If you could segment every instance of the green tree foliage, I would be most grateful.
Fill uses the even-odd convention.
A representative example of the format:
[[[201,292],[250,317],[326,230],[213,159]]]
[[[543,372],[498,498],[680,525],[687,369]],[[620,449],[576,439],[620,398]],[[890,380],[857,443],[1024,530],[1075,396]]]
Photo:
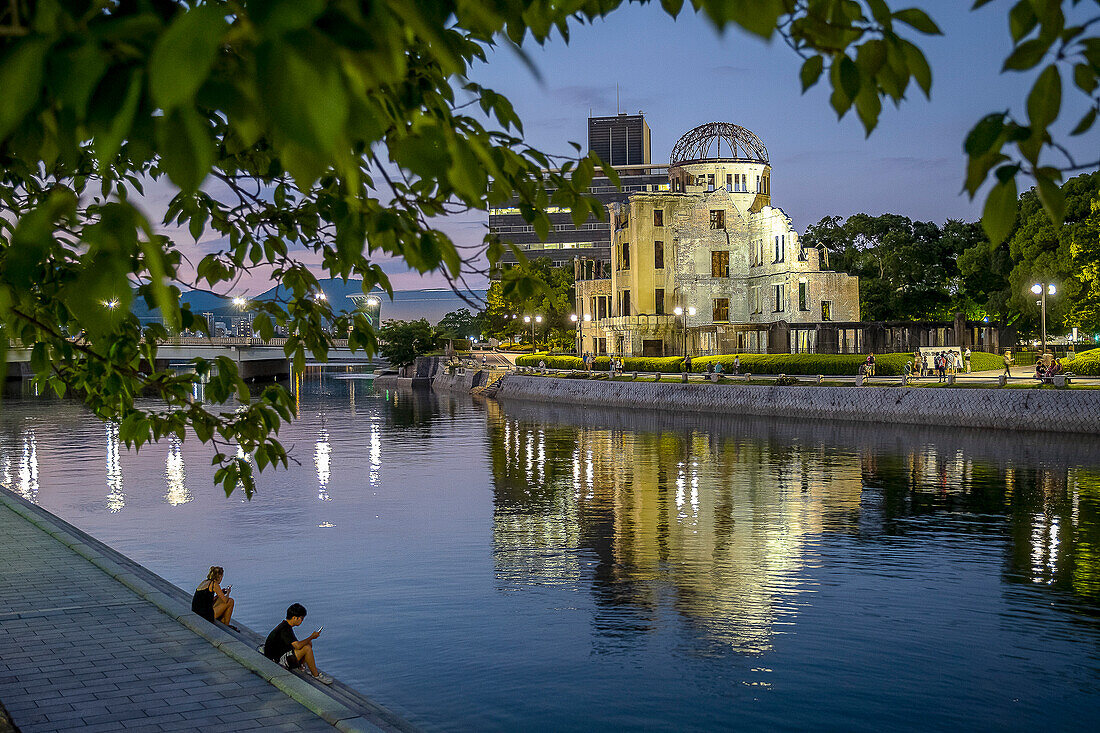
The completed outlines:
[[[888,214],[877,216],[857,214],[842,222],[839,217],[827,217],[808,228],[803,238],[805,244],[826,247],[830,252],[830,266],[860,277],[860,313],[863,320],[897,320],[950,319],[959,305],[957,255],[983,237],[978,226],[949,220],[942,229],[932,222],[914,222],[903,216]]]
[[[78,394],[98,416],[119,421],[122,440],[136,446],[170,433],[185,437],[189,426],[200,440],[218,445],[216,480],[228,490],[253,487],[250,460],[236,457],[238,446],[261,468],[287,459],[274,434],[291,413],[286,394],[275,387],[252,393],[228,360],[220,363],[202,404],[190,399],[193,377],[149,368],[167,329],[141,326],[126,313],[131,291],[164,314],[169,330],[209,327],[178,304],[179,287],[223,288],[254,267],[269,274],[290,292],[287,300],[251,305],[258,334],[269,338],[277,327],[290,332],[286,353],[300,368],[309,352],[323,358],[330,344],[329,323],[357,349],[375,350],[375,337],[362,314],[332,313],[330,303],[313,297],[318,279],[294,254],[307,249],[329,277],[361,277],[365,289],[390,286],[374,256],[398,256],[417,272],[440,271],[455,279],[498,262],[505,246],[489,236],[477,250],[459,249],[434,223],[441,214],[490,208],[516,198],[521,215],[544,237],[549,231],[548,206],[569,207],[577,224],[605,210],[583,193],[602,164],[595,156],[555,160],[523,143],[522,125],[507,98],[470,80],[468,70],[494,49],[563,38],[620,7],[623,0],[489,3],[448,0],[14,0],[0,4],[0,318],[6,336],[33,348],[32,364],[41,385]],[[800,74],[804,89],[826,78],[838,116],[854,109],[868,133],[875,127],[883,99],[899,104],[914,87],[928,95],[933,72],[910,36],[940,34],[935,22],[917,7],[892,10],[884,0],[691,0],[720,30],[735,25],[766,40],[778,35],[804,59]],[[1064,204],[1056,193],[1060,170],[1039,156],[1058,148],[1048,131],[1061,113],[1064,75],[1088,101],[1090,111],[1073,132],[1086,133],[1096,116],[1100,50],[1094,24],[1067,25],[1065,12],[1076,0],[1019,0],[1009,13],[1014,50],[1004,66],[1010,71],[1042,68],[1028,97],[1026,125],[1001,112],[982,119],[966,140],[971,194],[992,174],[997,182],[986,206],[986,227],[998,241],[1011,225],[1018,173],[1036,177],[1044,208],[1059,222]],[[149,182],[168,181],[178,189],[161,222],[150,221],[138,201]],[[175,242],[208,234],[223,241],[223,247],[186,269]],[[137,393],[155,393],[164,404],[155,409],[134,404]],[[676,17],[684,1],[661,0],[663,10]],[[213,366],[200,361],[195,370],[205,377]]]
[[[405,366],[413,363],[416,357],[428,354],[440,347],[440,335],[424,318],[414,321],[387,320],[379,330],[379,352],[394,366]]]
[[[573,345],[575,327],[570,318],[574,311],[575,296],[573,271],[571,267],[554,267],[547,258],[528,260],[524,259],[503,273],[501,280],[493,282],[487,295],[484,314],[487,334],[496,338],[506,338],[517,335],[530,339],[531,327],[523,322],[523,317],[541,315],[544,321],[536,329],[536,336],[540,342],[552,337],[560,344]]]
[[[986,241],[967,250],[958,260],[964,291],[980,306],[1004,322],[1014,324],[1020,333],[1031,334],[1039,328],[1040,312],[1030,288],[1034,282],[1054,282],[1058,292],[1047,300],[1048,330],[1058,334],[1076,325],[1088,328],[1093,321],[1088,304],[1094,296],[1087,273],[1095,272],[1100,255],[1095,244],[1090,245],[1089,237],[1095,237],[1091,215],[1092,203],[1100,197],[1100,172],[1072,178],[1059,188],[1064,207],[1064,221],[1061,226],[1053,224],[1043,207],[1037,190],[1026,191],[1018,200],[1014,227],[1006,241],[994,245]]]
[[[482,314],[474,314],[467,307],[445,314],[440,320],[436,327],[441,337],[451,339],[464,339],[480,337],[484,329]]]
[[[1077,268],[1078,278],[1082,285],[1082,291],[1070,314],[1071,322],[1091,334],[1100,333],[1100,194],[1090,204],[1090,213],[1075,230],[1071,236],[1071,255]]]

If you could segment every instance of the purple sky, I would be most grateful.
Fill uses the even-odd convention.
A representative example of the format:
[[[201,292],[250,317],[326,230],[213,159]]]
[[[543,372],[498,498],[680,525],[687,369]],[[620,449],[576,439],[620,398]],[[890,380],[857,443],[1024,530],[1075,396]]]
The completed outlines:
[[[665,163],[678,137],[696,125],[712,121],[729,121],[752,129],[770,150],[773,202],[790,216],[799,232],[826,215],[890,212],[942,224],[948,218],[978,219],[982,205],[961,193],[965,161],[961,145],[969,128],[984,114],[1001,109],[1023,110],[1032,75],[998,73],[1010,47],[1004,1],[971,13],[963,0],[940,0],[921,3],[946,33],[941,37],[908,36],[924,49],[933,70],[932,101],[927,101],[914,84],[899,110],[887,104],[874,133],[867,139],[854,111],[839,122],[828,103],[828,86],[821,84],[802,96],[798,76],[801,60],[778,39],[769,44],[735,30],[719,35],[705,20],[686,11],[675,22],[657,7],[627,6],[591,26],[576,26],[568,46],[556,39],[544,48],[525,46],[543,78],[539,82],[511,50],[500,49],[473,72],[474,80],[509,96],[524,122],[527,141],[549,152],[569,154],[568,140],[585,144],[587,116],[643,111],[651,128],[654,162]],[[448,221],[445,228],[459,242],[478,242],[486,229],[482,215]],[[1063,116],[1055,129],[1064,135],[1086,110],[1064,79]],[[434,287],[444,283],[441,277],[419,278],[392,262],[395,288]],[[1087,135],[1069,140],[1078,158],[1096,157],[1098,127]],[[247,289],[262,292],[268,283],[254,282]]]

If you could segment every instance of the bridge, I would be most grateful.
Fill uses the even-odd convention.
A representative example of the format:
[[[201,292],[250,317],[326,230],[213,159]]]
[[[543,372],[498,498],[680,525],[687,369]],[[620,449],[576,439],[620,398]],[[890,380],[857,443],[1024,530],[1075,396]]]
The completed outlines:
[[[212,359],[223,356],[236,362],[241,377],[247,380],[274,379],[291,376],[291,363],[283,351],[287,338],[274,338],[269,341],[251,337],[175,337],[158,344],[157,369],[187,366],[196,358]],[[307,366],[326,365],[351,366],[376,366],[381,363],[370,358],[362,351],[352,352],[348,347],[346,339],[334,339],[330,347],[327,360],[323,363],[307,355]],[[7,351],[7,379],[30,378],[33,374],[30,369],[30,349],[13,343]]]

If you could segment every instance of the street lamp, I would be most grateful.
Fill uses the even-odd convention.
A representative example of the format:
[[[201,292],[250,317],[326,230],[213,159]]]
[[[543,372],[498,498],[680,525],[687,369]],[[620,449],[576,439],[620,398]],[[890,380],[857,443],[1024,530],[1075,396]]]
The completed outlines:
[[[119,299],[111,299],[103,302],[103,305],[110,310],[113,310],[119,306]]]
[[[1053,283],[1041,282],[1037,282],[1032,285],[1031,290],[1034,294],[1041,297],[1041,355],[1045,355],[1046,351],[1046,304],[1047,294],[1052,296],[1056,294],[1056,288]]]
[[[680,306],[676,306],[674,309],[674,313],[680,321],[682,332],[682,344],[681,355],[686,354],[686,329],[687,331],[686,321],[683,317],[685,313],[685,309]],[[693,317],[697,312],[695,307],[689,306],[686,310],[686,312],[689,317]]]

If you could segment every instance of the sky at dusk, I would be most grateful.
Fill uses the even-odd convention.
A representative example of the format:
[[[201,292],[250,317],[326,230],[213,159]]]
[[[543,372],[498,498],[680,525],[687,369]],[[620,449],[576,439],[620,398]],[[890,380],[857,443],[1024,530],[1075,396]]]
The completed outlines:
[[[786,211],[800,232],[825,216],[889,212],[940,223],[952,218],[975,220],[981,215],[981,197],[973,202],[961,191],[965,164],[962,143],[969,128],[986,113],[1009,108],[1022,113],[1032,77],[1014,72],[1000,74],[1001,65],[1010,51],[1006,3],[1000,2],[971,13],[963,0],[937,0],[921,4],[946,33],[940,38],[908,34],[925,51],[933,70],[932,100],[926,100],[914,83],[900,109],[886,103],[877,129],[867,139],[854,111],[838,122],[829,104],[827,82],[802,95],[798,78],[801,59],[778,38],[769,43],[735,30],[719,35],[705,19],[686,10],[674,21],[657,6],[628,6],[589,26],[575,26],[568,46],[558,38],[541,48],[531,42],[524,46],[542,76],[537,79],[512,50],[501,48],[491,53],[488,63],[474,68],[473,80],[508,95],[524,122],[527,142],[551,153],[570,154],[569,140],[585,145],[588,116],[643,111],[651,129],[653,161],[665,164],[678,137],[697,125],[713,121],[733,122],[756,132],[770,152],[773,203]],[[449,220],[443,227],[459,244],[479,242],[487,227],[484,214]],[[1062,117],[1054,129],[1064,137],[1086,110],[1066,79]],[[395,263],[385,265],[398,289],[445,285],[442,276],[419,277]],[[1100,144],[1096,127],[1087,135],[1070,139],[1072,153],[1095,160]],[[244,285],[251,291],[266,290],[267,282]]]

